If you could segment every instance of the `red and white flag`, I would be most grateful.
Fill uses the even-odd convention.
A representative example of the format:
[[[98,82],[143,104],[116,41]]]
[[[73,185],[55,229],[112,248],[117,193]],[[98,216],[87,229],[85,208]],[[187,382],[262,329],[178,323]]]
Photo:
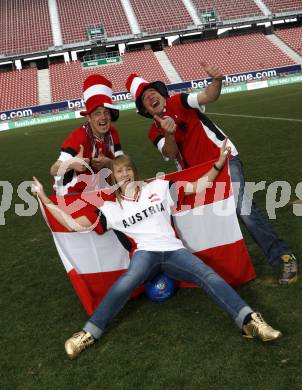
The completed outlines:
[[[181,202],[173,212],[175,230],[187,248],[210,266],[230,284],[234,287],[247,282],[256,276],[241,232],[235,210],[235,204],[227,163],[213,184],[213,186],[200,195],[180,196]],[[52,232],[56,247],[71,282],[87,313],[91,315],[108,290],[121,274],[126,271],[131,260],[131,254],[124,247],[114,232],[110,230],[100,236],[95,231],[85,232],[70,232],[61,225],[52,217],[47,209],[42,207],[43,215]],[[100,191],[62,197],[51,197],[54,202],[65,206],[72,216],[82,215],[101,205],[107,195]],[[213,165],[213,161],[167,175],[163,178],[177,183],[181,194],[181,186],[179,182],[192,182],[203,176]],[[187,283],[179,283],[180,287],[193,286]],[[134,292],[133,297],[142,291],[142,287]],[[78,211],[70,212],[70,208]]]

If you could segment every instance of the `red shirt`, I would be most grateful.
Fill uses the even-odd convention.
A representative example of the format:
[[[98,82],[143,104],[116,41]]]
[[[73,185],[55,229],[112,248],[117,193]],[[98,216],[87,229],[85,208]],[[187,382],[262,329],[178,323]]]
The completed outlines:
[[[80,150],[80,145],[83,145],[83,157],[90,159],[97,157],[100,150],[106,157],[113,158],[123,153],[120,143],[118,131],[113,127],[111,127],[102,140],[99,139],[94,136],[89,124],[85,124],[74,130],[65,140],[61,146],[61,153],[59,157],[59,161],[67,161],[78,154]],[[84,176],[81,177],[82,181],[78,178],[79,173],[72,170],[67,172],[64,176],[56,176],[54,188],[59,195],[64,195],[68,193],[82,192],[87,186],[87,182],[88,178]],[[79,175],[92,175],[93,168],[88,169]]]
[[[193,108],[190,103],[189,95],[183,93],[166,98],[166,109],[163,115],[172,117],[177,125],[175,135],[175,139],[181,155],[177,160],[182,169],[200,164],[207,161],[220,158],[220,147],[226,136],[210,119],[205,116],[201,109]],[[164,132],[153,123],[149,131],[148,136],[155,146],[161,151],[164,141]],[[238,153],[234,145],[230,142],[227,144],[231,146],[231,153],[234,157]]]

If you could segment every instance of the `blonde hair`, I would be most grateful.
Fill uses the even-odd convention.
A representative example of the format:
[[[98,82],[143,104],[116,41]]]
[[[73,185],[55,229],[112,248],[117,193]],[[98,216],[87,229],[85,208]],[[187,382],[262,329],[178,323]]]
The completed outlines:
[[[111,160],[110,164],[111,176],[110,180],[111,182],[112,187],[113,186],[118,184],[114,176],[114,168],[121,165],[123,166],[127,166],[131,167],[134,173],[134,181],[139,181],[140,179],[137,168],[135,164],[130,157],[130,156],[123,154]],[[118,185],[116,189],[114,192],[115,196],[121,205],[121,197],[122,193],[120,188]]]

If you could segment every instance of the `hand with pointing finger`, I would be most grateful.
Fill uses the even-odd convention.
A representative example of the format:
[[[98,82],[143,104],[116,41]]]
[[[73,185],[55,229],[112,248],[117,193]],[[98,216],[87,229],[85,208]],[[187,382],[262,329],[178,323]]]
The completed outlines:
[[[208,63],[202,62],[201,63],[202,68],[206,71],[206,72],[209,76],[216,80],[221,80],[223,79],[223,75],[220,69],[217,66],[211,65],[206,64]]]
[[[217,162],[216,161],[216,165],[220,170],[223,167],[227,159],[231,152],[231,150],[230,146],[227,146],[228,139],[227,136],[224,140],[220,149],[220,156]]]
[[[39,196],[39,195],[44,193],[44,190],[42,185],[34,175],[33,177],[33,182],[31,186],[31,191],[33,195],[35,195]]]
[[[109,167],[109,166],[111,159],[105,156],[100,149],[98,153],[98,156],[91,159],[91,165],[95,172],[97,172],[101,170],[101,169],[105,167]]]
[[[50,201],[45,193],[43,186],[35,176],[33,176],[33,181],[31,185],[31,191],[33,195],[38,197],[44,204],[48,204]]]
[[[83,145],[80,145],[80,150],[78,154],[74,157],[66,162],[68,165],[68,170],[74,170],[77,172],[82,173],[86,171],[89,165],[89,158],[84,158],[83,156],[84,152],[84,148]]]
[[[156,114],[155,114],[153,118],[157,124],[164,132],[168,134],[172,134],[175,133],[176,129],[176,124],[173,118],[169,116],[165,116],[161,117]]]

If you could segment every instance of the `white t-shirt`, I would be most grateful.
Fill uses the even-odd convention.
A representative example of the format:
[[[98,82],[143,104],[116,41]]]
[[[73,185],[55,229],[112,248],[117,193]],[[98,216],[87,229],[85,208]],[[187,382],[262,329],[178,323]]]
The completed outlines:
[[[174,230],[171,224],[171,208],[175,203],[170,192],[170,182],[165,180],[155,180],[151,182],[144,184],[139,193],[136,199],[129,199],[123,197],[120,204],[118,200],[112,201],[105,201],[100,210],[106,220],[107,229],[111,228],[122,232],[136,242],[137,250],[156,251],[170,251],[184,248],[182,241],[177,238]]]

